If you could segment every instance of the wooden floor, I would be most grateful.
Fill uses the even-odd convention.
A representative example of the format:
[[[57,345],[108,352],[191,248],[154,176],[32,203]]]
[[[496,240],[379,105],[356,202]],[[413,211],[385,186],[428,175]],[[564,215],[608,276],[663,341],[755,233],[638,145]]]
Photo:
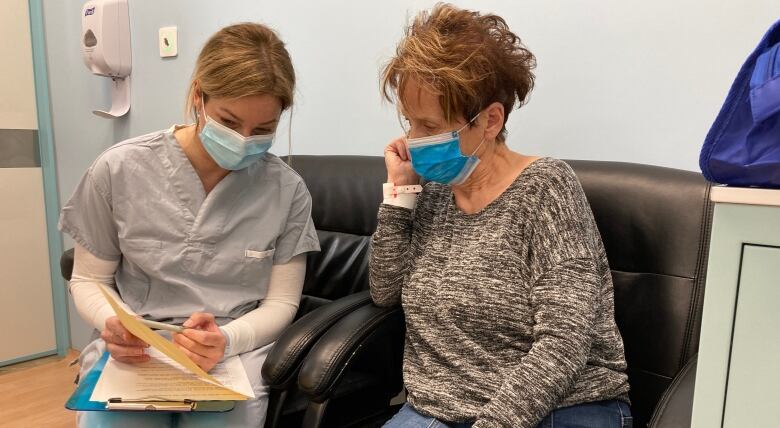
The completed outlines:
[[[54,356],[0,368],[0,426],[5,428],[16,427],[44,427],[51,428],[75,426],[75,412],[64,409],[64,404],[75,388],[74,379],[78,371],[78,365],[68,366],[78,355],[77,351],[72,351],[64,358]]]

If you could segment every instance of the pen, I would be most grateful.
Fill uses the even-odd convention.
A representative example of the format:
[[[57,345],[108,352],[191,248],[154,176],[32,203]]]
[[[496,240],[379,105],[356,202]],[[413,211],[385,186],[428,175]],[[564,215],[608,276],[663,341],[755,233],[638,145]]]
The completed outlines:
[[[175,325],[169,324],[143,319],[141,319],[140,322],[145,325],[149,327],[154,329],[170,331],[180,333],[185,329],[184,327]]]

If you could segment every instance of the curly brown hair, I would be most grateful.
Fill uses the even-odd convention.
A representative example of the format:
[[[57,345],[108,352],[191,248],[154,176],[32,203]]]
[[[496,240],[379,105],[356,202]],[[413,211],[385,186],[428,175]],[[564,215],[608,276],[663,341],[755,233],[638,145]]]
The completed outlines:
[[[535,77],[532,71],[536,64],[535,56],[521,43],[520,38],[510,30],[502,17],[492,14],[483,15],[478,12],[460,9],[450,4],[438,3],[432,10],[420,12],[406,29],[404,38],[398,44],[395,55],[385,66],[382,74],[381,88],[384,98],[391,102],[403,101],[400,97],[410,79],[437,96],[447,121],[452,122],[458,117],[471,118],[493,102],[500,102],[504,108],[504,125],[497,139],[504,142],[506,135],[506,121],[517,100],[519,107],[525,104],[534,84]]]

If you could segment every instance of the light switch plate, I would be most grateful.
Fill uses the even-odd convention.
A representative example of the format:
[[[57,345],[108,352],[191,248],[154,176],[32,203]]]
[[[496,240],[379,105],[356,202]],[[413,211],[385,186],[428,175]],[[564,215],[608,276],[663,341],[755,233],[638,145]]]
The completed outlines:
[[[159,29],[159,48],[160,56],[164,58],[177,56],[178,52],[177,35],[177,29],[176,25],[171,27],[163,27]]]

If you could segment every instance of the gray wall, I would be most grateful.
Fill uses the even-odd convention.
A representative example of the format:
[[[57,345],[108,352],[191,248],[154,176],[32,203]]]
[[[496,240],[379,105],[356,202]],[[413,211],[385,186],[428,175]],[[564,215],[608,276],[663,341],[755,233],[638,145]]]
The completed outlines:
[[[538,57],[537,86],[527,107],[511,114],[509,146],[522,152],[568,158],[618,160],[696,170],[700,145],[741,63],[773,20],[780,16],[780,1],[765,0],[689,2],[673,1],[582,0],[552,1],[487,0],[454,2],[460,5],[501,14]],[[380,155],[385,142],[400,133],[393,108],[380,102],[377,79],[379,67],[392,53],[408,16],[434,1],[282,1],[130,0],[133,64],[132,107],[128,117],[112,121],[92,116],[92,109],[108,107],[108,79],[91,75],[82,64],[80,45],[80,0],[49,0],[44,5],[55,143],[61,201],[65,202],[85,170],[102,150],[122,139],[182,123],[185,92],[197,52],[210,34],[226,24],[250,20],[266,23],[277,29],[288,45],[300,80],[293,123],[293,152],[308,154],[349,154]],[[171,24],[179,27],[179,57],[162,60],[157,52],[157,29]],[[87,341],[88,330],[71,308],[73,343],[78,348]],[[283,130],[273,151],[286,155],[287,134]]]

